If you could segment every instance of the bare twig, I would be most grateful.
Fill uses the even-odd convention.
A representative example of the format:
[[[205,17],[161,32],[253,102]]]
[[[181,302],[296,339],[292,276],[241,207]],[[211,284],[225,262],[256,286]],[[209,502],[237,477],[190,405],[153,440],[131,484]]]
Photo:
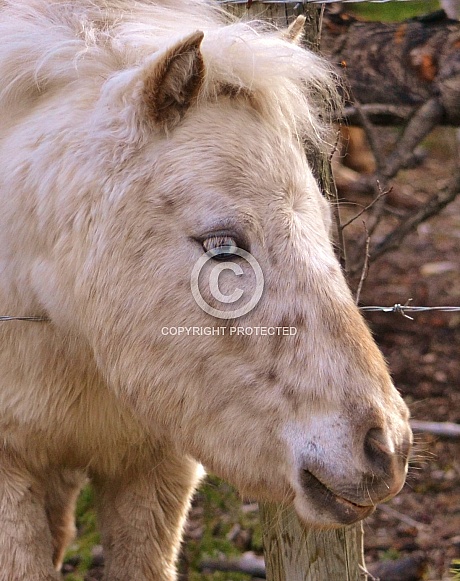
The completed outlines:
[[[382,240],[370,248],[369,264],[384,254],[394,249],[398,248],[407,235],[414,231],[421,223],[438,214],[460,194],[460,169],[458,169],[450,182],[443,191],[432,196],[430,200],[421,207],[406,215],[393,230],[386,235]],[[364,260],[360,254],[348,267],[347,271],[349,276],[353,276],[362,271]],[[372,229],[367,222],[368,233],[357,247],[362,248],[366,246],[367,235],[371,238],[381,217],[377,220],[373,220]]]
[[[359,102],[355,100],[355,106],[370,147],[376,162],[377,169],[375,174],[376,182],[374,188],[375,201],[372,205],[373,211],[369,221],[368,230],[368,236],[372,236],[381,221],[385,204],[382,194],[387,188],[386,167],[386,161],[380,141],[377,135],[377,131],[362,108]]]
[[[366,206],[363,208],[354,216],[340,226],[342,230],[344,229],[359,218],[359,217],[373,207],[376,202],[382,197],[387,195],[388,194],[392,191],[392,188],[388,188],[390,189],[384,191],[380,191],[378,195]]]
[[[371,262],[386,252],[399,246],[404,238],[418,227],[418,225],[437,214],[457,197],[460,192],[460,168],[456,173],[444,192],[435,195],[425,204],[421,208],[410,214],[391,232],[371,250],[370,260]]]
[[[372,236],[377,228],[383,217],[383,213],[384,203],[381,202],[385,196],[392,191],[392,187],[383,191],[379,181],[377,181],[376,186],[379,192],[370,204],[345,224],[344,227],[347,226],[367,210],[375,208],[376,211],[371,216],[370,220],[371,226],[365,225],[365,233],[358,245],[360,253],[354,263],[348,265],[348,275],[353,277],[356,273],[361,272],[361,277],[359,285],[359,291],[361,291],[363,281],[363,272],[367,277],[367,273],[371,259],[371,255],[369,249]],[[364,258],[362,258],[361,250],[364,248]]]
[[[365,579],[367,581],[380,581],[379,578],[373,576],[364,566],[360,565],[359,564],[359,568],[362,574],[364,580]]]
[[[413,519],[407,515],[401,513],[390,506],[386,504],[381,504],[377,506],[381,511],[398,520],[405,523],[409,526],[417,529],[418,530],[429,530],[429,527],[425,524],[420,522]]]
[[[355,301],[358,305],[363,285],[367,277],[369,269],[369,260],[370,256],[369,251],[370,241],[371,239],[368,233],[367,228],[365,222],[363,222],[364,227],[366,235],[365,254],[364,261],[361,274],[360,279],[356,293]]]
[[[375,188],[376,192],[378,192],[375,197],[376,202],[373,206],[373,210],[368,224],[369,236],[372,237],[380,223],[383,217],[383,212],[385,207],[385,203],[384,196],[382,195],[384,191],[389,192],[391,191],[391,188],[387,189],[385,184],[382,189],[381,182],[378,178],[376,181]]]
[[[329,155],[329,157],[328,161],[329,165],[332,165],[332,161],[333,157],[337,151],[340,140],[340,135],[341,137],[340,129],[336,134],[336,139],[333,147]]]
[[[339,198],[335,180],[331,178],[329,186],[330,198],[331,197],[333,218],[336,226],[337,234],[338,257],[342,268],[346,274],[348,268],[347,260],[346,243],[341,222],[340,211]]]

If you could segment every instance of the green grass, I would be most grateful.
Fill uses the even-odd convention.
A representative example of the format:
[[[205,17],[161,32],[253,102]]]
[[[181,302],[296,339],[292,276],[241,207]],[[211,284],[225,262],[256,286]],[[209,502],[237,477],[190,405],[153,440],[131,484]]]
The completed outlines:
[[[345,10],[350,12],[367,20],[373,20],[390,22],[394,21],[398,21],[429,13],[439,9],[440,5],[438,0],[412,0],[408,1],[393,1],[381,3],[360,2],[354,3],[346,3]]]
[[[393,561],[398,559],[402,557],[400,553],[397,549],[393,548],[389,548],[388,550],[384,551],[382,555],[381,556],[381,560],[384,561]]]
[[[92,560],[92,550],[94,546],[100,543],[100,536],[97,530],[95,509],[94,508],[94,494],[92,489],[88,484],[81,492],[77,503],[76,516],[76,521],[78,534],[76,539],[69,548],[64,561],[78,557],[79,562],[75,572],[66,576],[66,581],[83,581],[85,573],[87,572]]]
[[[244,513],[240,510],[241,506],[241,500],[234,488],[216,477],[209,476],[197,493],[195,503],[203,508],[204,533],[202,538],[198,541],[189,541],[184,548],[188,561],[191,565],[190,581],[249,581],[251,577],[245,574],[230,572],[217,572],[206,574],[198,572],[200,562],[204,559],[230,558],[239,556],[241,552],[228,537],[229,532],[235,524],[239,524],[243,529],[249,529],[253,530],[251,549],[256,550],[260,549],[262,536],[257,513]]]
[[[199,565],[203,559],[231,558],[240,556],[242,551],[227,537],[234,524],[239,524],[242,529],[252,531],[251,550],[262,551],[262,534],[257,512],[242,512],[241,507],[241,499],[233,487],[213,476],[208,476],[196,494],[194,505],[202,508],[203,534],[200,540],[190,540],[184,545],[183,550],[190,569],[189,574],[190,581],[250,581],[250,575],[230,572],[217,572],[206,574],[199,572]],[[78,536],[67,551],[65,560],[72,562],[78,557],[78,564],[74,572],[65,576],[66,581],[83,581],[92,561],[92,551],[95,545],[100,544],[100,536],[97,530],[96,515],[94,505],[94,492],[89,484],[83,490],[78,499],[76,517]]]

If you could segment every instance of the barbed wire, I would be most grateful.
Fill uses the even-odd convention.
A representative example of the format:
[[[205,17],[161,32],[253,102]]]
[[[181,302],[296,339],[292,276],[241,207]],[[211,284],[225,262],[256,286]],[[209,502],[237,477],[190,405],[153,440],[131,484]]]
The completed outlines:
[[[288,1],[284,0],[257,0],[258,4],[267,4],[294,5],[294,9],[298,7],[300,8],[303,4],[317,3],[318,4],[336,3],[338,2],[343,3],[360,2],[385,3],[391,1],[407,2],[411,0],[304,0],[300,1],[292,0]],[[238,5],[251,4],[256,2],[256,0],[248,0],[226,0],[216,0],[221,4],[229,4]]]
[[[455,312],[460,312],[460,306],[414,306],[407,303],[403,305],[399,303],[395,303],[393,306],[382,306],[372,305],[359,307],[360,311],[371,312],[396,313],[401,315],[406,318],[413,320],[413,318],[406,313],[432,312],[434,311],[450,313]],[[48,317],[32,316],[0,316],[0,322],[7,321],[21,321],[44,322],[48,322],[52,321]]]
[[[410,312],[414,313],[421,312],[428,312],[432,311],[447,312],[460,312],[460,306],[413,306],[408,304],[402,305],[397,303],[392,306],[360,306],[360,310],[368,312],[375,312],[394,313],[399,314],[408,319],[413,320],[413,318],[406,313]]]
[[[34,316],[0,316],[0,322],[5,321],[23,321],[44,322],[48,322],[51,320],[46,317]]]

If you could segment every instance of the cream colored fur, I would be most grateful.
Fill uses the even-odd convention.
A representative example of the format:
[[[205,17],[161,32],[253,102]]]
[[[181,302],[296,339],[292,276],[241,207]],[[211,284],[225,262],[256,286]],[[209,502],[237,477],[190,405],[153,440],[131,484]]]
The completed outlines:
[[[200,462],[252,496],[294,503],[301,517],[316,526],[334,526],[342,522],[311,498],[300,479],[309,470],[337,494],[368,505],[395,494],[403,484],[408,443],[407,410],[391,382],[386,366],[350,296],[328,238],[329,212],[302,152],[305,143],[311,155],[327,145],[327,127],[317,115],[325,100],[334,103],[334,82],[324,62],[262,27],[229,22],[203,0],[138,1],[132,0],[4,0],[0,7],[0,314],[47,316],[50,323],[0,322],[0,581],[56,581],[65,546],[73,534],[72,513],[77,492],[88,475],[95,486],[106,560],[106,580],[171,581],[189,499],[197,483]],[[174,337],[161,334],[162,326],[222,325],[199,309],[190,292],[190,269],[204,251],[197,239],[222,226],[245,236],[265,275],[265,290],[259,305],[237,324],[296,326],[296,337]],[[363,443],[372,427],[382,431],[379,447],[392,463],[385,480],[371,466]]]

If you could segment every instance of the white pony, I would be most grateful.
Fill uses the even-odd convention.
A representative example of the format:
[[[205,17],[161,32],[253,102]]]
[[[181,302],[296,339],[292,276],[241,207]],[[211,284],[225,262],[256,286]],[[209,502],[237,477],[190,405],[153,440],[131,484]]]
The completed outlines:
[[[305,158],[304,147],[313,153],[323,146],[327,131],[317,110],[334,92],[332,77],[321,60],[272,32],[229,22],[204,0],[1,0],[0,5],[0,314],[44,316],[49,322],[0,322],[0,581],[56,581],[64,550],[72,535],[74,502],[84,479],[89,476],[95,488],[106,563],[106,578],[112,581],[172,581],[175,577],[175,564],[183,524],[201,463],[254,498],[293,503],[303,521],[324,527],[353,523],[371,512],[375,504],[396,494],[403,484],[411,439],[407,409],[391,382],[385,363],[350,296],[329,240],[329,211]],[[239,319],[214,317],[199,307],[190,289],[191,270],[206,251],[210,252],[204,275],[217,263],[217,250],[238,269],[238,288],[248,294],[255,277],[237,249],[251,254],[260,266],[266,283],[258,305]],[[235,274],[227,270],[218,278],[223,296],[235,289]],[[204,300],[213,308],[220,306],[202,280]],[[213,332],[178,334],[177,326]],[[289,333],[250,332],[255,329],[289,329]],[[242,325],[243,333],[229,331]]]

